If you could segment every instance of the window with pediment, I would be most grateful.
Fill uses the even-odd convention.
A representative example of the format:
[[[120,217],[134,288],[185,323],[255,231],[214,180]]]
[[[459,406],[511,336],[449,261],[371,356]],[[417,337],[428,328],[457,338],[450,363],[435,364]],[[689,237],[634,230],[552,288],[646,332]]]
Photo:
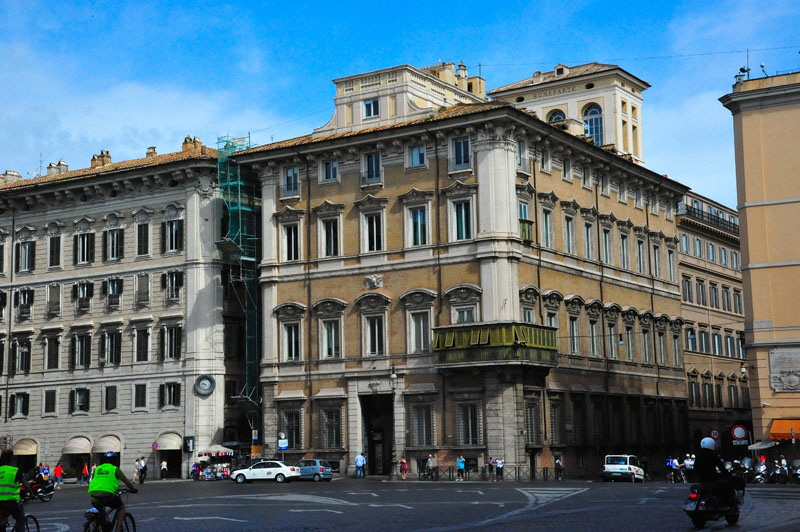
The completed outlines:
[[[279,348],[281,355],[281,360],[285,362],[297,362],[303,359],[302,346],[302,324],[306,309],[304,305],[294,302],[288,302],[278,306],[274,309],[274,313],[279,325]]]
[[[343,357],[343,341],[342,324],[343,316],[347,306],[347,302],[334,298],[326,298],[319,301],[312,306],[318,320],[320,344],[319,345],[321,359],[337,359]]]

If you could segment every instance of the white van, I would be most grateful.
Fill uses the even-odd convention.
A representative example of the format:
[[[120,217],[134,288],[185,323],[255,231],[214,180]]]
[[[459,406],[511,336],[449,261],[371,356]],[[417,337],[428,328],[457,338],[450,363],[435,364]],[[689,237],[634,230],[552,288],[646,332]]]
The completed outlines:
[[[602,477],[604,481],[622,480],[633,482],[640,481],[644,482],[644,471],[637,457],[633,455],[606,455],[604,459],[604,465],[602,473]]]

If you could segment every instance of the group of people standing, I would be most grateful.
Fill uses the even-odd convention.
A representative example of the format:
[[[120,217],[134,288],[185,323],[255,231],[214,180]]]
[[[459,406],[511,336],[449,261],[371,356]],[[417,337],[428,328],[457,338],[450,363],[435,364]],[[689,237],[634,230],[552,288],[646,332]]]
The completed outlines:
[[[490,456],[487,463],[487,468],[488,480],[491,482],[503,482],[504,466],[504,459],[501,457],[493,458]]]
[[[135,460],[133,482],[138,482],[143,485],[146,479],[148,471],[146,458],[144,456]],[[160,479],[162,480],[166,479],[168,468],[168,464],[165,458],[160,463]]]

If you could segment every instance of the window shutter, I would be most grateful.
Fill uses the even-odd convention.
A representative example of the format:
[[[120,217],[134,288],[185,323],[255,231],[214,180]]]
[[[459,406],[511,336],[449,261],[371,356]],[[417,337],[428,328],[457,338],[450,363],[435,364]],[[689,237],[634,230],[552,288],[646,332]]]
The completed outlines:
[[[8,377],[13,377],[16,373],[16,361],[18,350],[18,346],[17,342],[12,342],[10,352],[8,372]]]
[[[68,411],[71,415],[75,410],[75,390],[70,390],[69,394],[69,398]]]
[[[77,293],[78,288],[78,284],[76,282],[72,287],[72,299],[76,301],[77,297],[78,291]]]
[[[87,344],[86,348],[87,350],[85,354],[84,361],[84,367],[88,367],[90,366],[91,356],[91,334],[89,337],[90,341]]]
[[[164,290],[166,289],[167,285],[167,275],[166,273],[162,273],[161,276],[161,289]]]
[[[76,337],[72,336],[70,339],[70,348],[69,365],[68,363],[70,369],[74,369],[76,364]]]
[[[176,241],[176,245],[177,249],[182,251],[184,246],[184,234],[183,236],[184,228],[184,220],[178,220],[177,222]]]
[[[117,255],[120,259],[124,257],[124,229],[120,229],[119,232],[118,244]]]
[[[7,295],[5,291],[0,291],[0,307],[6,308],[5,307],[7,303]]]
[[[32,242],[30,246],[29,266],[31,271],[35,270],[36,254],[36,242]]]
[[[178,288],[182,288],[184,284],[184,272],[179,272],[176,276],[176,283]]]
[[[95,258],[95,233],[88,233],[88,262],[94,262]]]
[[[100,339],[99,348],[99,355],[101,358],[105,358],[106,354],[106,345],[108,337],[108,333],[107,332],[103,332]]]
[[[90,409],[90,397],[91,397],[89,389],[86,389],[86,399],[85,406],[84,410],[88,412]]]
[[[164,253],[166,252],[166,222],[162,222],[161,225],[161,252]]]
[[[177,359],[181,358],[182,336],[182,328],[178,327],[177,329],[176,327],[176,351],[173,356]]]
[[[93,282],[89,282],[87,288],[87,297],[91,299],[93,296],[93,290],[94,284]]]
[[[29,408],[29,395],[27,394],[23,394],[22,397],[23,401],[22,406],[22,414],[25,416],[29,415],[28,414]]]
[[[12,418],[15,413],[14,411],[14,407],[16,404],[16,396],[17,395],[13,394],[9,396],[8,409],[8,416]]]
[[[102,236],[102,260],[107,262],[108,258],[108,238],[109,232],[107,231],[103,231]]]
[[[174,395],[175,403],[174,401],[174,406],[180,406],[181,402],[181,387],[180,383],[178,383],[174,385],[175,394]]]
[[[20,244],[18,241],[15,245],[14,270],[15,272],[19,272],[20,266]]]
[[[106,296],[108,291],[107,288],[108,282],[107,280],[103,280],[101,284],[101,296]]]
[[[13,305],[15,308],[19,306],[19,291],[15,291],[13,294]]]
[[[31,353],[31,346],[29,345],[25,352],[22,362],[23,362],[23,366],[20,370],[25,373],[30,373]]]
[[[79,238],[77,234],[75,234],[73,240],[73,264],[77,264],[78,262],[78,244]]]
[[[164,327],[159,330],[159,360],[165,360],[165,338]]]
[[[35,290],[31,289],[27,291],[28,293],[28,303],[32,306],[34,302]]]
[[[162,384],[159,387],[159,408],[163,408],[165,404],[165,386],[166,385]]]

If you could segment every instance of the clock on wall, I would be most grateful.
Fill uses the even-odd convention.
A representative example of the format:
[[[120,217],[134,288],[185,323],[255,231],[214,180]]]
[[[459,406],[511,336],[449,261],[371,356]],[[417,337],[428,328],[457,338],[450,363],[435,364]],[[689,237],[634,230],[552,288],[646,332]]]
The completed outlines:
[[[194,389],[197,394],[203,396],[207,396],[211,394],[214,390],[215,386],[215,381],[213,377],[208,375],[202,375],[197,377],[194,385]]]

